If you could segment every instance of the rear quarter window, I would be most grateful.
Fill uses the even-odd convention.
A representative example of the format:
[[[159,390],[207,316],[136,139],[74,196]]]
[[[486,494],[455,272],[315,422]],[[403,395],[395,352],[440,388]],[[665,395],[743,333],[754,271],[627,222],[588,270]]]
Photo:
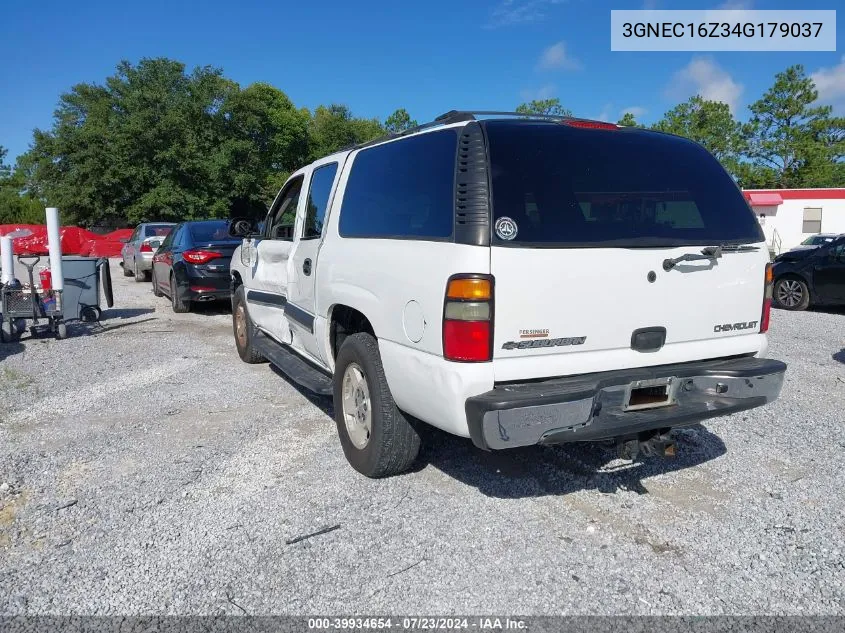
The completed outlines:
[[[396,238],[442,240],[452,237],[454,222],[454,182],[457,133],[452,129],[423,134],[361,150],[354,160],[345,190],[339,218],[339,231],[343,238]]]
[[[664,134],[622,129],[617,131],[581,129],[560,124],[489,121],[486,125],[490,160],[494,222],[493,244],[574,247],[628,246],[635,247],[760,242],[764,240],[760,227],[735,183],[711,154],[691,141]],[[508,241],[495,233],[496,221],[504,216],[512,220],[517,232]]]

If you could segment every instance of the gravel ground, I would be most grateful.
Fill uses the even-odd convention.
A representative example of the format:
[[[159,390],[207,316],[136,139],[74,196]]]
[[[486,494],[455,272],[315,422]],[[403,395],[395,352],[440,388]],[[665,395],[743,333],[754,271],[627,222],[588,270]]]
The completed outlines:
[[[348,613],[845,614],[845,537],[843,533],[845,362],[845,312],[773,313],[770,355],[790,364],[781,400],[764,408],[707,422],[704,427],[677,432],[678,458],[621,462],[605,447],[590,444],[485,454],[464,440],[431,431],[417,470],[407,475],[372,482],[347,466],[333,427],[330,401],[304,395],[266,365],[250,366],[236,358],[227,306],[211,307],[198,314],[173,315],[166,299],[154,299],[149,286],[122,277],[113,261],[116,308],[106,311],[101,326],[73,325],[68,340],[32,339],[0,348],[0,614],[279,614]],[[297,538],[335,525],[334,531],[290,543]]]

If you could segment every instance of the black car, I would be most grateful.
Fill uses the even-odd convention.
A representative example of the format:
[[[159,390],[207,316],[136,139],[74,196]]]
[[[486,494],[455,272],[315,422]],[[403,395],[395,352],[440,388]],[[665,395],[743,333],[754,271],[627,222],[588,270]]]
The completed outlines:
[[[774,284],[773,298],[776,306],[789,310],[805,310],[810,304],[823,305],[845,305],[845,234],[828,243],[814,248],[784,252],[776,258],[773,266]]]
[[[203,302],[230,298],[230,262],[233,252],[241,242],[229,235],[228,220],[207,220],[180,223],[170,232],[153,257],[152,272],[153,292],[155,296],[167,295],[170,299],[174,312],[189,312],[193,302]]]

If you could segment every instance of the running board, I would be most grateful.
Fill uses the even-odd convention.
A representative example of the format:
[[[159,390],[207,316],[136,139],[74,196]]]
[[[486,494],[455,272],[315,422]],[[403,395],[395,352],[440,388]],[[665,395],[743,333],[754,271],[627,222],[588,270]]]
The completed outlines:
[[[333,395],[333,384],[332,377],[284,345],[278,343],[260,331],[256,331],[253,337],[252,343],[256,350],[283,373],[294,382],[306,389],[317,394],[327,396]]]

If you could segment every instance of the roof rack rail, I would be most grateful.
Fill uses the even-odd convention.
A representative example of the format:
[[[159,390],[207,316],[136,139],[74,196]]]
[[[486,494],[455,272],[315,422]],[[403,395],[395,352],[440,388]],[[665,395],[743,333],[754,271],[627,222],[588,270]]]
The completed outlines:
[[[447,123],[471,120],[476,120],[476,116],[507,116],[521,118],[532,118],[562,120],[570,120],[577,119],[577,117],[536,113],[525,113],[506,111],[496,111],[474,110],[470,111],[452,110],[439,116],[435,120],[436,122]]]
[[[360,149],[385,142],[390,140],[422,131],[430,128],[454,123],[477,120],[477,116],[506,116],[519,118],[566,121],[586,121],[590,120],[578,117],[546,114],[534,113],[526,113],[502,111],[488,111],[482,110],[474,111],[452,110],[438,116],[433,120],[396,133],[387,134],[366,142],[349,145],[337,151],[348,151]]]

